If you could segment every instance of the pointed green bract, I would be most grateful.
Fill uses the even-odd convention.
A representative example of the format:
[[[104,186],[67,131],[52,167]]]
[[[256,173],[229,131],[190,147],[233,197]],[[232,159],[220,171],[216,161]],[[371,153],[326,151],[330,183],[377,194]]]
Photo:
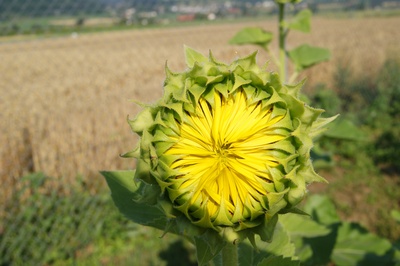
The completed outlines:
[[[186,63],[189,67],[193,67],[195,63],[201,63],[206,62],[209,60],[205,56],[193,49],[187,46],[185,46],[185,53]]]
[[[133,157],[137,159],[137,168],[135,172],[103,173],[112,191],[113,199],[122,212],[134,221],[171,232],[185,235],[198,246],[199,262],[204,263],[214,258],[224,246],[218,245],[220,238],[232,243],[248,238],[255,246],[255,235],[263,241],[272,242],[279,214],[300,212],[295,206],[305,197],[308,183],[325,181],[313,169],[310,158],[313,141],[332,119],[319,117],[324,110],[311,108],[297,97],[302,83],[292,86],[282,84],[278,74],[267,72],[256,64],[256,53],[236,60],[230,64],[219,63],[211,54],[207,57],[189,47],[185,47],[186,62],[189,68],[186,72],[175,73],[167,68],[163,97],[156,105],[146,107],[133,119],[128,121],[133,131],[140,136],[138,147],[131,152],[124,153],[124,157]]]

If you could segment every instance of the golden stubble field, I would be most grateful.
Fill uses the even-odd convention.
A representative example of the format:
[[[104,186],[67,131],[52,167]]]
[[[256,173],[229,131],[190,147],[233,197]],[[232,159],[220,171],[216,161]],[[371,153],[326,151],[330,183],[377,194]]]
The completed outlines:
[[[164,77],[164,67],[166,60],[171,70],[180,71],[185,69],[183,49],[184,43],[206,54],[210,48],[217,59],[227,62],[250,53],[258,48],[251,46],[231,46],[226,43],[240,28],[257,25],[276,32],[277,24],[272,20],[265,21],[159,29],[113,32],[71,36],[59,38],[35,40],[0,44],[0,176],[3,188],[12,188],[25,172],[40,171],[70,183],[79,175],[88,177],[87,182],[97,185],[104,183],[97,171],[107,169],[134,169],[134,160],[121,159],[118,155],[133,148],[136,138],[131,132],[126,121],[127,114],[133,116],[139,109],[131,100],[151,103],[161,96]],[[331,61],[313,68],[306,73],[308,88],[319,82],[331,84],[333,75],[339,63],[350,65],[356,73],[363,72],[373,75],[391,52],[399,52],[400,36],[400,17],[339,19],[313,18],[312,34],[290,33],[288,47],[294,47],[302,42],[331,49],[333,57]],[[260,50],[258,60],[261,64],[270,59]],[[8,189],[0,194],[6,197],[12,190]],[[272,50],[276,50],[275,42]]]

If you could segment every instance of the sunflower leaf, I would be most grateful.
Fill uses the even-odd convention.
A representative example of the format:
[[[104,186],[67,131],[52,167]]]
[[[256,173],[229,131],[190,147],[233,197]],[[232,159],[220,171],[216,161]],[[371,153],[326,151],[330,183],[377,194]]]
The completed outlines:
[[[143,186],[147,186],[142,182],[138,182],[134,180],[135,171],[103,171],[100,173],[104,176],[111,191],[111,196],[116,206],[117,206],[121,213],[131,220],[137,223],[157,228],[162,230],[166,227],[167,223],[165,216],[157,207],[141,203],[136,203],[134,199],[142,196],[139,194]]]
[[[289,29],[297,30],[303,32],[310,32],[311,28],[311,24],[310,19],[312,15],[312,13],[309,9],[305,9],[296,14],[296,15],[293,20],[288,26]]]
[[[206,233],[202,235],[197,237],[194,237],[197,254],[197,257],[198,265],[204,265],[206,264],[218,255],[226,243],[219,238],[215,238],[218,236],[216,234],[212,233]]]
[[[290,60],[295,64],[297,71],[301,71],[323,61],[329,60],[331,55],[329,50],[324,48],[315,47],[305,44],[301,45],[290,51],[288,53]]]
[[[332,202],[327,196],[321,195],[311,195],[308,199],[304,207],[304,211],[308,213],[312,216],[314,220],[318,222],[319,224],[328,225],[334,224],[340,222],[340,219]]]
[[[381,238],[368,232],[358,224],[352,223],[343,223],[339,228],[335,246],[333,250],[332,257],[333,262],[338,266],[353,265],[388,265],[383,262],[391,258],[385,258],[385,254],[390,250],[392,246],[390,242],[386,239]]]
[[[238,44],[236,45],[253,44],[258,45],[264,48],[271,42],[273,38],[273,34],[258,27],[249,27],[243,29],[238,32],[237,32],[235,36],[229,40],[229,44]]]
[[[322,236],[327,235],[331,230],[327,227],[318,223],[307,216],[295,214],[287,213],[289,214],[281,215],[279,217],[279,221],[289,232],[291,236],[314,237]]]
[[[275,229],[273,239],[271,243],[266,242],[257,237],[255,239],[255,243],[257,249],[253,248],[253,247],[249,242],[245,241],[241,242],[239,245],[238,251],[239,265],[258,265],[265,260],[274,260],[273,258],[277,256],[282,256],[288,258],[292,258],[295,254],[295,248],[291,241],[289,234],[285,228],[278,224]],[[272,263],[267,265],[281,265]],[[265,263],[260,265],[266,265]]]

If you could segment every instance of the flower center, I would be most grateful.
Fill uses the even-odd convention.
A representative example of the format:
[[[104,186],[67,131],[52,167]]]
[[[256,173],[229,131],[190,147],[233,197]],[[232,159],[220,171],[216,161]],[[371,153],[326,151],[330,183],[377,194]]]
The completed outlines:
[[[228,143],[224,143],[226,144],[219,144],[215,145],[214,149],[215,155],[216,158],[220,160],[221,163],[225,163],[228,158],[234,155],[229,151],[230,144]]]

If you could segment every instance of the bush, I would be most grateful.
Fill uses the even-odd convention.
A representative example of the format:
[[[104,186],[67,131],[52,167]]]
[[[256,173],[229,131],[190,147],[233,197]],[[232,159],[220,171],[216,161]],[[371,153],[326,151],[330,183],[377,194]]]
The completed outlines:
[[[400,59],[395,57],[388,58],[379,71],[375,79],[367,75],[363,76],[355,77],[350,69],[342,64],[339,65],[334,78],[335,82],[334,89],[329,89],[321,85],[317,86],[315,94],[311,98],[312,104],[326,110],[328,115],[333,115],[340,112],[342,120],[344,118],[352,122],[357,128],[362,130],[368,137],[368,141],[359,142],[338,140],[328,142],[322,141],[321,146],[328,145],[329,150],[339,155],[355,160],[359,157],[364,159],[368,157],[372,160],[374,164],[382,169],[390,169],[396,172],[400,170],[400,140]]]
[[[366,124],[368,120],[369,112],[368,107],[371,106],[374,101],[378,96],[378,92],[376,82],[373,78],[367,75],[363,76],[356,76],[352,73],[351,69],[347,66],[340,64],[338,67],[334,78],[335,82],[334,86],[342,103],[341,108],[341,112],[347,114],[354,115],[354,121],[360,124]]]
[[[376,84],[378,94],[372,103],[370,109],[369,124],[373,127],[382,131],[392,130],[397,124],[400,119],[400,59],[397,60],[392,58],[386,61],[379,72]]]
[[[385,168],[390,168],[396,171],[400,171],[400,162],[398,158],[400,158],[400,58],[389,58],[384,64],[379,73],[377,81],[378,94],[370,109],[370,119],[368,122],[375,131],[377,136],[372,147],[372,154],[377,163],[382,165]]]
[[[333,116],[341,112],[341,108],[342,102],[335,91],[326,87],[324,84],[318,84],[315,91],[310,100],[313,102],[312,106],[326,110],[324,114],[328,117]]]

